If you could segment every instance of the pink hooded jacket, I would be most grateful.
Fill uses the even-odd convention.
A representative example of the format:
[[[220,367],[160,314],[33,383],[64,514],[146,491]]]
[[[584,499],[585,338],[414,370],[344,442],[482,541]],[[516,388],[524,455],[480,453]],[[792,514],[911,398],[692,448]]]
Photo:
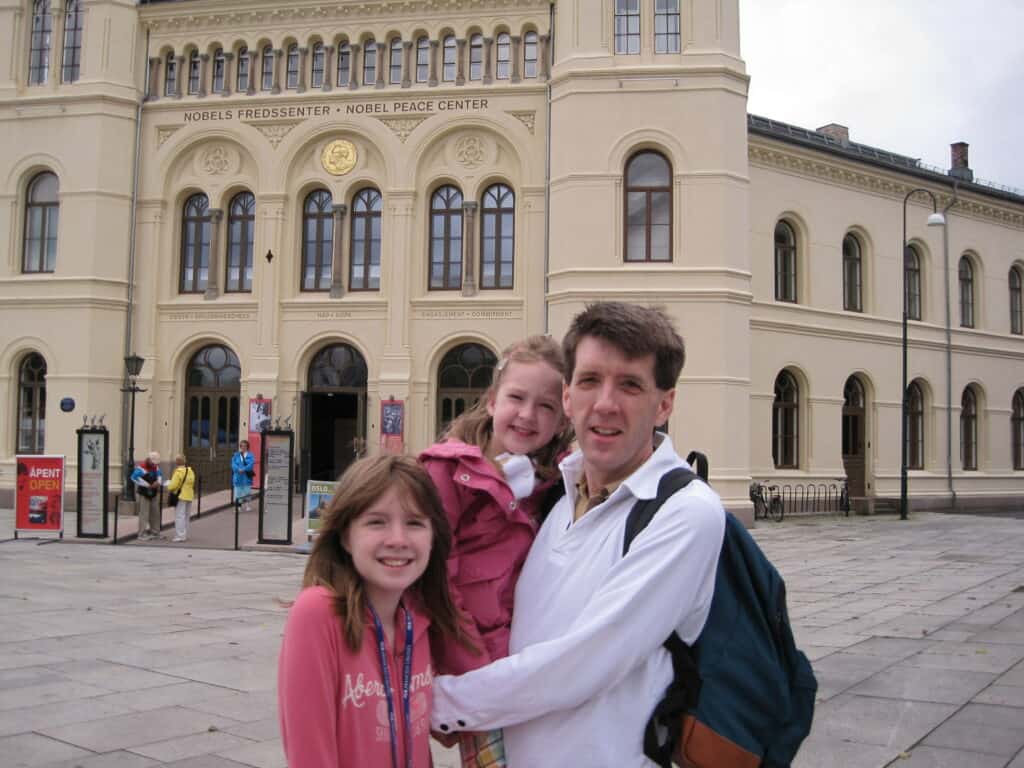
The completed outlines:
[[[530,497],[517,501],[500,470],[484,457],[479,447],[450,439],[425,449],[418,457],[435,484],[452,528],[453,542],[448,561],[449,586],[455,603],[473,622],[463,624],[471,642],[482,651],[477,655],[453,641],[433,646],[434,658],[439,674],[461,674],[507,656],[515,585],[529,549],[538,530],[537,507],[552,483],[538,481]]]
[[[370,616],[359,653],[352,652],[345,640],[340,620],[334,610],[332,595],[324,586],[303,589],[289,613],[279,658],[278,699],[282,739],[289,768],[363,768],[392,765],[390,730],[375,628]],[[411,690],[411,725],[405,722],[401,702],[401,683],[405,636],[404,615],[400,608],[396,616],[395,641],[389,661],[398,727],[399,765],[405,765],[405,729],[412,727],[413,758],[415,766],[431,766],[429,736],[433,673],[426,636],[429,619],[412,607],[414,633]]]

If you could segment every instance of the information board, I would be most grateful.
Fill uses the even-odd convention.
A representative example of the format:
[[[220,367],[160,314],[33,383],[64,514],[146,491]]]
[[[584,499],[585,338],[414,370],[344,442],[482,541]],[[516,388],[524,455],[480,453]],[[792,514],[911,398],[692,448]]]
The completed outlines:
[[[107,538],[108,488],[108,458],[109,432],[104,428],[83,428],[76,431],[78,436],[77,530],[78,537],[89,538]]]
[[[292,531],[291,527],[293,472],[292,450],[294,433],[290,431],[264,431],[262,443],[262,495],[260,499],[259,543],[292,543]]]

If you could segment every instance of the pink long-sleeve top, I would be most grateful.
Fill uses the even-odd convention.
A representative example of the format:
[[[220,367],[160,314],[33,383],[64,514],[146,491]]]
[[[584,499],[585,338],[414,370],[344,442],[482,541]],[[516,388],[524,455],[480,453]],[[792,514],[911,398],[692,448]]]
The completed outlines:
[[[447,440],[425,449],[418,457],[436,486],[453,532],[453,541],[448,563],[449,586],[455,603],[469,620],[462,623],[468,638],[481,652],[476,654],[456,642],[436,643],[433,649],[435,663],[440,674],[460,674],[480,667],[508,655],[509,640],[515,585],[538,528],[536,517],[537,508],[552,482],[537,482],[532,495],[517,501],[502,472],[485,457],[480,448],[457,440]]]
[[[279,658],[278,700],[282,739],[289,768],[360,768],[392,766],[391,739],[376,633],[368,613],[364,638],[359,651],[354,653],[345,641],[341,622],[333,607],[333,595],[324,587],[304,588],[289,612]],[[413,656],[410,692],[411,720],[405,723],[401,697],[401,683],[405,636],[405,615],[400,608],[395,618],[394,647],[389,648],[389,668],[397,721],[399,765],[405,766],[405,729],[412,728],[413,766],[427,768],[432,765],[429,740],[433,672],[426,633],[430,620],[413,606]]]

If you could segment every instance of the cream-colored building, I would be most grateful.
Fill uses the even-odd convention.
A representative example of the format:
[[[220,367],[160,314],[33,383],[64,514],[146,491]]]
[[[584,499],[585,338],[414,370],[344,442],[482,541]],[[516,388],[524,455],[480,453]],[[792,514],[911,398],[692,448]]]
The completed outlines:
[[[143,357],[136,408],[135,451],[185,452],[212,484],[220,483],[234,443],[248,428],[250,398],[272,399],[273,416],[294,426],[300,478],[336,476],[357,451],[382,445],[382,401],[402,402],[401,445],[417,451],[478,394],[500,349],[526,333],[562,333],[573,314],[591,300],[612,298],[664,305],[676,317],[689,347],[670,431],[678,446],[707,452],[714,483],[732,509],[747,509],[750,478],[785,484],[819,484],[849,474],[855,496],[893,500],[900,487],[902,241],[904,209],[909,243],[908,464],[913,505],[972,504],[1020,504],[1024,489],[1024,339],[1021,335],[1021,278],[1024,273],[1024,195],[971,181],[964,146],[950,174],[850,141],[840,125],[812,132],[748,115],[737,0],[433,1],[105,0],[0,0],[0,41],[11,54],[0,60],[0,232],[6,234],[0,284],[0,503],[10,503],[16,452],[67,453],[74,478],[75,432],[83,415],[105,414],[112,431],[111,476],[118,487],[129,424],[124,357]],[[926,227],[933,203],[946,212],[946,227]]]

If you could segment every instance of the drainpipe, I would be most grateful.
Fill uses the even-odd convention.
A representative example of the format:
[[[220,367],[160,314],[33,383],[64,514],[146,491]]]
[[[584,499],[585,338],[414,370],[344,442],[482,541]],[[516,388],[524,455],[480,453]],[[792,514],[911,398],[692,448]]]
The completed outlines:
[[[550,3],[549,8],[549,39],[547,49],[548,61],[548,76],[546,86],[547,105],[546,116],[546,137],[545,178],[544,257],[544,321],[543,332],[548,335],[550,328],[549,278],[550,258],[550,200],[551,166],[552,148],[551,144],[552,128],[551,108],[552,104],[552,89],[551,82],[554,59],[555,29],[554,3]]]
[[[942,212],[945,217],[946,223],[943,229],[943,244],[945,295],[946,372],[946,382],[947,400],[946,404],[947,424],[947,484],[952,509],[956,509],[956,495],[954,487],[952,472],[952,359],[951,336],[951,311],[949,259],[949,229],[950,219],[948,215],[951,208],[956,204],[959,180],[953,179],[953,196]]]

